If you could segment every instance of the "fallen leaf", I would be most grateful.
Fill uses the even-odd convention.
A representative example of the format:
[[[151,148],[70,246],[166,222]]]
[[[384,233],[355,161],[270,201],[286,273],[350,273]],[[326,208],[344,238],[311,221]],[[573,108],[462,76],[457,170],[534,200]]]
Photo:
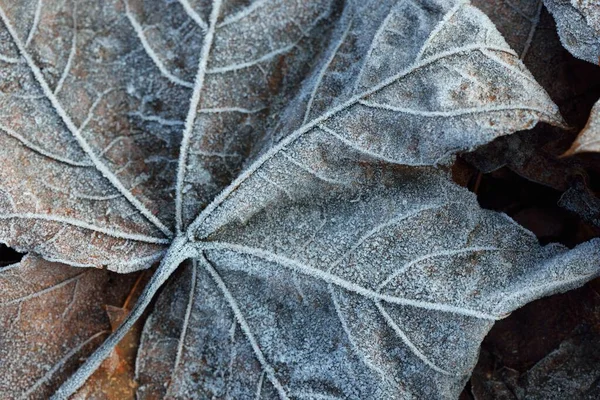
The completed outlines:
[[[20,263],[0,268],[0,291],[2,295],[0,302],[0,363],[2,374],[0,382],[0,396],[4,398],[47,398],[55,387],[72,373],[85,357],[91,353],[110,333],[110,326],[103,304],[120,304],[124,299],[120,296],[132,286],[136,278],[135,274],[122,276],[106,271],[91,269],[79,269],[46,261],[28,254]]]
[[[478,209],[474,196],[447,182],[444,177],[411,167],[408,171],[398,168],[378,176],[377,183],[335,193],[323,190],[308,203],[281,199],[243,223],[236,219],[205,239],[206,259],[196,271],[194,288],[182,301],[191,301],[185,329],[180,333],[182,354],[172,373],[170,396],[187,398],[224,397],[245,398],[259,391],[266,398],[326,397],[393,398],[404,396],[419,398],[457,398],[475,362],[479,344],[494,321],[560,283],[554,279],[576,281],[587,273],[582,270],[565,273],[564,266],[583,267],[583,259],[568,259],[591,250],[580,247],[566,255],[559,245],[540,249],[536,238],[499,214]],[[293,188],[285,187],[294,199]],[[229,198],[243,201],[244,196]],[[416,244],[413,237],[423,238]]]
[[[580,326],[578,333],[566,339],[554,350],[526,371],[522,373],[509,368],[496,369],[485,377],[475,373],[472,380],[472,391],[475,400],[494,400],[498,399],[517,400],[523,399],[534,400],[556,400],[568,398],[592,400],[597,399],[600,388],[600,371],[597,366],[600,361],[600,334]]]
[[[600,227],[600,201],[594,192],[589,189],[584,182],[578,182],[578,183],[565,192],[560,199],[558,204],[562,207],[568,210],[576,213],[585,220],[590,222],[596,226]]]
[[[583,130],[581,131],[569,150],[564,155],[566,156],[586,152],[596,152],[600,151],[600,101],[593,106],[587,123]]]
[[[134,400],[138,383],[135,380],[135,360],[144,319],[140,319],[114,349],[110,355],[71,399],[76,400]],[[123,322],[141,293],[150,276],[151,269],[140,274],[131,288],[127,297],[121,306],[106,305],[105,308],[112,331],[117,330],[119,325]]]
[[[0,173],[1,240],[19,249],[74,266],[103,266],[118,272],[134,272],[161,258],[160,266],[124,322],[55,393],[56,400],[70,396],[94,372],[149,305],[156,292],[182,262],[192,259],[181,279],[189,279],[183,309],[178,289],[164,292],[176,297],[159,305],[176,305],[177,329],[151,330],[165,316],[151,316],[140,348],[139,366],[158,365],[157,375],[139,370],[174,397],[389,398],[458,396],[475,363],[480,342],[494,322],[531,299],[576,287],[598,274],[598,242],[589,242],[570,251],[559,245],[540,246],[535,236],[502,214],[481,210],[472,194],[453,184],[445,172],[434,165],[451,163],[453,156],[542,121],[564,127],[559,111],[485,15],[465,1],[448,0],[335,2],[257,1],[248,4],[235,1],[149,3],[130,0],[87,4],[0,3],[0,17],[4,26],[0,50],[7,77],[0,87],[4,124],[1,155],[7,163]],[[150,339],[155,339],[153,354],[146,355]],[[164,362],[152,362],[163,354],[171,354]]]
[[[597,1],[591,0],[544,0],[545,5],[555,18],[562,43],[573,55],[579,58],[590,62],[594,64],[600,64],[600,5]]]
[[[489,173],[505,166],[527,179],[564,192],[570,188],[576,181],[598,172],[597,159],[571,158],[559,158],[572,142],[574,133],[582,129],[588,118],[590,110],[600,95],[600,68],[575,58],[562,47],[552,17],[542,6],[542,1],[515,0],[474,0],[474,4],[482,9],[491,18],[507,41],[519,53],[521,58],[536,79],[546,90],[559,107],[570,128],[567,132],[563,129],[542,124],[535,127],[529,132],[520,132],[497,140],[465,156],[466,160],[484,173]]]

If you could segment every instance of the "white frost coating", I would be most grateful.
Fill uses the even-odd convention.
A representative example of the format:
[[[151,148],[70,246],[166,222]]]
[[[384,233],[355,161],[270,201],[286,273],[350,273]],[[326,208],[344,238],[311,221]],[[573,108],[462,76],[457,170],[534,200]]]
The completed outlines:
[[[198,256],[188,244],[187,240],[181,237],[177,237],[173,242],[166,256],[162,259],[161,263],[142,293],[133,308],[121,324],[106,340],[67,381],[63,383],[51,398],[51,400],[64,400],[77,391],[111,353],[115,347],[144,312],[158,290],[183,261],[192,257]]]
[[[600,64],[600,3],[596,0],[544,0],[544,4],[553,16],[556,22],[559,35],[563,46],[576,57],[587,61],[597,65]]]
[[[196,278],[198,266],[198,261],[193,259],[192,264],[192,272],[190,290],[188,302],[183,322],[182,330],[178,342],[177,350],[174,364],[173,369],[172,377],[171,381],[174,382],[175,381],[174,376],[176,373],[180,364],[184,348],[184,344],[185,338],[188,332],[188,328],[190,317],[192,310],[193,306],[196,287]]]
[[[19,61],[19,59],[17,58],[11,57],[1,54],[0,55],[0,61],[7,63],[14,64],[18,63]]]
[[[422,256],[418,257],[403,265],[391,274],[378,286],[377,291],[380,292],[395,279],[399,276],[406,272],[409,268],[423,261],[429,260],[433,258],[440,257],[469,253],[474,252],[497,251],[502,251],[502,249],[495,247],[472,247],[468,248],[458,249],[452,250],[448,250],[426,254]]]
[[[385,301],[393,304],[408,305],[429,310],[432,310],[469,316],[481,319],[492,320],[501,319],[497,316],[475,310],[444,304],[439,304],[428,302],[417,301],[405,298],[383,294],[377,292],[355,284],[349,281],[332,274],[311,266],[302,264],[292,259],[285,257],[260,249],[225,243],[212,242],[209,244],[201,244],[197,245],[198,251],[205,250],[230,250],[276,263],[282,266],[317,279],[340,287],[354,293],[365,297],[375,301]]]
[[[532,299],[536,299],[544,296],[545,293],[554,292],[563,292],[581,286],[587,282],[592,280],[598,276],[598,273],[594,272],[587,275],[572,277],[563,280],[558,279],[554,282],[547,283],[540,285],[533,285],[522,290],[513,292],[498,305],[497,309],[505,308],[511,303],[518,302],[523,303],[528,302]]]
[[[154,115],[145,115],[139,112],[134,112],[129,114],[130,116],[134,116],[144,121],[156,122],[157,123],[164,126],[182,126],[185,124],[184,121],[176,120],[171,120],[167,119]]]
[[[60,78],[54,90],[54,95],[58,95],[61,90],[64,83],[71,69],[71,67],[77,51],[77,2],[74,2],[72,11],[73,15],[73,27],[72,40],[70,52],[67,61]],[[27,48],[27,42],[26,45]]]
[[[31,294],[4,302],[0,302],[0,307],[25,302],[32,299],[42,296],[53,291],[61,288],[73,282],[76,282],[86,272],[83,272],[71,278],[67,279],[52,286]]]
[[[102,174],[107,179],[108,179],[141,214],[158,228],[168,237],[172,236],[171,231],[154,215],[136,198],[128,191],[118,179],[100,160],[94,153],[89,145],[79,133],[78,129],[67,114],[58,100],[48,85],[43,75],[19,38],[3,9],[0,6],[0,17],[7,30],[22,56],[26,61],[28,65],[45,95],[52,104],[57,113],[75,138],[83,150],[89,157],[94,165]]]
[[[40,20],[43,3],[43,1],[41,0],[37,0],[36,8],[35,9],[34,18],[25,43],[25,47],[28,47],[36,32],[37,31]]]
[[[346,39],[351,29],[352,25],[352,21],[350,20],[340,39],[336,44],[331,53],[319,72],[316,79],[316,83],[313,88],[308,102],[307,103],[304,118],[302,123],[305,124],[309,121],[310,113],[311,115],[312,105],[317,91],[322,82],[323,78],[332,62],[336,56],[341,46]]]
[[[217,19],[219,15],[222,2],[221,0],[213,0],[208,29],[204,38],[203,44],[198,63],[198,67],[187,115],[180,148],[177,175],[175,205],[176,203],[176,229],[178,233],[182,231],[183,227],[182,209],[183,203],[183,191],[184,181],[188,166],[188,155],[192,132],[196,118],[197,110],[200,100],[207,70],[208,59],[212,48],[216,27]]]
[[[239,11],[239,2],[215,1],[193,60],[198,66],[184,126],[176,176],[163,180],[174,185],[177,235],[156,273],[125,322],[56,393],[54,399],[65,398],[83,384],[141,314],[159,288],[184,259],[197,257],[203,268],[193,269],[190,290],[165,302],[170,306],[185,301],[175,317],[159,306],[146,328],[157,340],[142,340],[140,361],[167,346],[174,355],[158,362],[160,371],[146,371],[150,363],[139,362],[139,379],[152,375],[160,384],[165,376],[178,384],[158,389],[180,398],[332,398],[391,399],[455,397],[475,364],[479,343],[496,320],[528,300],[576,285],[598,273],[597,241],[570,251],[558,246],[539,247],[536,238],[496,213],[480,210],[474,197],[431,166],[440,156],[472,148],[515,130],[529,127],[539,119],[558,124],[561,118],[543,90],[532,79],[486,17],[467,3],[451,0],[367,0],[348,5],[318,1],[256,1]],[[138,86],[128,81],[125,95],[118,90],[95,101],[78,131],[49,89],[45,80],[7,23],[14,40],[48,99],[100,172],[102,167],[81,134],[102,135],[103,109],[132,100],[134,107],[124,109],[133,129],[150,129],[167,143],[184,116],[156,110],[182,105],[156,101],[155,93],[185,90],[162,79],[144,52],[155,55],[144,37],[132,38],[130,57],[140,54],[152,76]],[[111,269],[129,272],[133,265],[157,258],[169,240],[98,227],[91,222],[45,215],[45,221],[64,225],[40,238],[27,237],[36,248],[61,246],[66,229],[89,229],[92,244],[112,240],[112,248],[128,255]],[[168,32],[183,20],[193,36],[204,23],[189,2],[181,0],[156,28],[172,44],[177,36]],[[102,159],[118,158],[116,169],[124,174],[135,161],[118,159],[137,143],[123,131],[100,142]],[[263,136],[267,149],[199,215],[201,207],[235,175],[251,150],[245,144]],[[66,191],[71,194],[89,193],[97,183],[91,174],[69,178],[83,185]],[[177,161],[160,153],[143,157],[139,171],[151,171],[144,180],[164,171],[145,168],[160,158],[173,164]],[[116,201],[98,205],[109,218],[125,213],[111,208]],[[130,239],[156,245],[151,253],[130,250],[139,246]],[[9,192],[0,191],[0,204],[15,205]],[[62,97],[77,90],[63,80]],[[84,267],[85,260],[65,258],[65,262]],[[165,85],[150,94],[142,86]],[[36,208],[46,204],[31,195]],[[132,203],[132,193],[118,190]],[[76,59],[88,60],[82,48]],[[16,211],[12,215],[40,216]],[[339,29],[322,28],[337,23]],[[168,330],[179,323],[180,331]]]
[[[261,137],[270,121],[269,114],[274,115],[286,105],[284,98],[291,99],[301,79],[314,60],[313,56],[326,41],[324,23],[331,16],[333,0],[314,0],[305,4],[290,0],[268,1],[253,2],[240,10],[237,4],[224,3],[217,19],[223,21],[234,15],[243,14],[235,23],[217,25],[212,39],[213,45],[207,57],[203,87],[194,119],[186,119],[191,125],[186,127],[181,149],[189,148],[188,152],[180,151],[180,156],[186,156],[186,165],[179,168],[178,187],[186,188],[176,203],[181,219],[182,230],[191,223],[199,211],[209,203],[219,191],[226,187],[243,167],[256,140]],[[211,159],[211,154],[230,154],[235,156],[219,160]],[[193,171],[202,171],[202,176],[210,178],[199,178]]]
[[[178,1],[182,6],[190,18],[199,26],[205,31],[209,30],[208,29],[208,25],[193,8],[190,4],[188,0],[178,0]]]
[[[281,400],[290,400],[285,389],[277,378],[275,372],[266,359],[258,343],[238,306],[236,301],[227,287],[225,283],[221,278],[218,273],[202,255],[199,260],[203,266],[210,274],[217,284],[223,293],[223,294],[233,311],[237,321],[240,325],[243,331],[250,343],[264,371],[271,382],[278,392]]]
[[[235,112],[245,114],[254,114],[264,110],[264,108],[256,109],[250,109],[239,107],[219,107],[217,108],[206,108],[200,109],[199,108],[198,113],[222,113]]]
[[[260,400],[262,396],[262,391],[265,373],[261,373],[261,374],[257,384],[257,389],[256,391],[255,400]]]
[[[61,224],[65,224],[105,234],[112,237],[137,241],[141,242],[161,244],[170,244],[170,239],[158,238],[143,235],[131,234],[93,225],[83,221],[60,216],[54,216],[45,214],[23,213],[8,213],[6,214],[0,214],[0,220],[13,219],[25,219],[45,221],[53,222]]]
[[[436,36],[445,26],[456,13],[464,6],[468,4],[468,0],[464,0],[462,1],[457,1],[456,3],[444,16],[434,28],[429,35],[426,40],[422,45],[418,53],[415,58],[417,61],[422,59],[425,52],[429,46],[432,41]]]
[[[401,339],[419,358],[421,360],[432,368],[436,371],[445,375],[452,375],[454,374],[444,369],[437,366],[430,360],[415,346],[387,312],[380,302],[375,302],[378,309],[382,315],[385,319],[387,324],[394,330]]]
[[[6,126],[0,124],[0,130],[1,130],[8,135],[16,139],[24,145],[35,152],[40,154],[53,160],[77,167],[93,167],[93,163],[89,162],[84,162],[72,160],[56,154],[54,154],[28,140],[13,130]]]
[[[261,7],[267,4],[271,0],[256,0],[250,4],[250,5],[239,12],[235,14],[231,15],[224,19],[225,20],[216,26],[219,28],[237,22],[243,19]]]
[[[337,318],[338,318],[343,329],[345,335],[350,343],[352,349],[361,362],[365,364],[370,369],[379,375],[381,379],[388,381],[389,379],[385,372],[374,363],[369,360],[361,350],[360,346],[354,339],[352,331],[348,326],[348,323],[340,307],[339,301],[336,298],[335,292],[332,284],[328,284],[328,290],[333,304],[335,308]]]
[[[213,202],[204,209],[190,226],[188,232],[195,232],[206,217],[225,200],[229,195],[233,191],[246,180],[259,168],[278,153],[288,147],[305,134],[310,134],[315,127],[326,129],[324,123],[354,106],[368,97],[387,88],[403,78],[417,71],[446,58],[476,51],[487,50],[500,51],[518,57],[509,47],[503,47],[475,44],[460,47],[436,54],[426,59],[421,60],[377,84],[355,95],[343,103],[331,109],[292,132],[276,146],[271,149],[255,162],[228,187],[215,198]],[[390,162],[399,162],[393,158],[369,150],[361,146],[356,147],[366,154],[373,155],[380,159]],[[562,120],[559,115],[552,115],[536,108],[535,112],[549,121],[560,124]],[[416,160],[408,154],[408,159],[402,159],[402,164],[413,165],[429,165],[432,161]],[[496,111],[510,110],[516,108],[513,106],[501,106],[496,109],[492,107],[484,107],[483,110]],[[464,115],[475,113],[477,109],[469,109]],[[442,114],[447,113],[451,114],[455,112],[443,111],[430,111]],[[337,134],[340,138],[352,142],[346,138]],[[334,132],[330,128],[328,132]],[[457,116],[462,114],[458,111]],[[468,149],[473,148],[469,145]]]
[[[359,101],[358,103],[368,107],[373,108],[409,114],[426,117],[453,117],[481,113],[489,113],[497,111],[519,111],[517,110],[531,111],[543,114],[544,110],[519,104],[507,106],[499,107],[475,108],[464,109],[449,111],[425,111],[407,108],[397,107],[365,101]]]
[[[295,47],[298,43],[293,43],[289,45],[266,54],[261,57],[254,60],[249,61],[241,63],[228,65],[211,69],[210,69],[205,73],[210,74],[222,74],[226,72],[230,72],[245,69],[254,66],[258,65],[266,61],[274,59],[277,56],[287,53]]]
[[[359,88],[361,85],[363,76],[367,68],[367,63],[371,57],[373,52],[384,34],[390,21],[394,16],[394,12],[389,12],[389,13],[384,20],[380,25],[371,41],[371,44],[367,51],[362,65],[355,80],[353,94],[359,93]],[[415,58],[418,62],[419,57]],[[318,85],[317,87],[314,89],[318,89]]]
[[[137,21],[129,8],[129,1],[125,0],[126,14],[143,47],[147,54],[152,60],[156,66],[164,76],[172,82],[187,88],[194,88],[193,84],[185,81],[172,74],[166,67],[158,54],[154,50],[147,39],[143,28]]]
[[[138,258],[134,258],[121,262],[116,262],[109,260],[92,263],[79,263],[66,259],[47,257],[45,259],[51,262],[59,263],[79,268],[98,268],[99,266],[110,265],[112,270],[119,273],[125,273],[147,268],[147,266],[162,259],[166,251],[161,251],[147,256]]]
[[[93,335],[83,342],[69,351],[63,358],[53,365],[43,377],[37,381],[27,391],[23,393],[22,399],[26,399],[34,393],[38,388],[44,384],[70,359],[83,349],[86,345],[90,343],[99,337],[110,332],[107,331],[101,331]]]

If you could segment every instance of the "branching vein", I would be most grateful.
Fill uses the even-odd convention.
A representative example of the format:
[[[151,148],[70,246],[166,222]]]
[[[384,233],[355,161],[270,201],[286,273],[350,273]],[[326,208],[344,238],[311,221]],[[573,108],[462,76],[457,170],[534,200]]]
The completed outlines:
[[[268,378],[279,394],[282,400],[289,400],[286,391],[275,375],[275,371],[266,359],[261,349],[259,344],[254,335],[239,306],[237,301],[227,287],[225,283],[219,274],[209,262],[204,257],[200,257],[200,261],[221,291],[225,299],[229,305],[235,317],[251,346],[257,358]]]
[[[166,239],[137,234],[128,233],[90,224],[83,221],[68,217],[58,216],[45,214],[27,213],[8,213],[4,214],[0,214],[0,220],[16,219],[35,220],[45,221],[68,225],[93,231],[117,238],[142,242],[158,244],[169,244],[170,240]]]
[[[164,64],[159,55],[154,50],[147,39],[143,28],[136,19],[129,9],[128,0],[125,1],[126,9],[126,14],[130,23],[139,39],[146,53],[151,59],[164,77],[166,77],[169,81],[187,88],[192,88],[194,87],[192,83],[185,81],[172,74]]]
[[[89,144],[81,135],[78,129],[66,112],[46,81],[41,71],[32,58],[19,38],[16,31],[9,20],[3,8],[0,6],[0,17],[16,46],[23,57],[26,61],[37,82],[41,87],[44,93],[69,131],[74,136],[81,147],[91,160],[94,165],[109,182],[119,190],[124,196],[146,219],[152,223],[168,237],[172,236],[171,231],[153,214],[134,196],[130,193],[113,173],[102,163]]]
[[[183,227],[183,189],[187,167],[188,154],[192,135],[194,128],[198,107],[205,81],[207,70],[208,61],[213,43],[217,21],[223,0],[214,0],[212,6],[208,29],[204,39],[199,59],[197,72],[195,80],[194,87],[184,127],[180,149],[176,186],[176,228],[178,233],[182,231]]]
[[[466,308],[447,304],[413,300],[393,295],[382,294],[349,281],[333,274],[314,267],[263,249],[222,242],[197,243],[198,250],[229,250],[237,253],[251,256],[269,262],[277,264],[288,269],[293,270],[315,279],[338,286],[358,295],[374,300],[397,304],[406,305],[425,309],[451,313],[460,315],[464,315],[487,320],[495,320],[499,319],[497,316],[476,310]]]

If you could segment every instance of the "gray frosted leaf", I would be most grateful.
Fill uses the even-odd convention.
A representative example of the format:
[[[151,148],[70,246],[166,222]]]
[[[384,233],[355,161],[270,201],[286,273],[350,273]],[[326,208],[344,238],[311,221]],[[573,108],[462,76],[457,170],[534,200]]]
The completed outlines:
[[[87,355],[107,337],[111,329],[104,305],[121,305],[135,281],[136,275],[120,276],[116,279],[116,274],[107,271],[73,268],[63,264],[53,263],[28,255],[20,262],[0,269],[0,327],[0,364],[2,371],[0,382],[0,397],[4,399],[24,398],[29,399],[48,398],[59,383],[66,379]]]
[[[157,393],[168,398],[452,398],[459,394],[476,360],[479,344],[493,323],[529,300],[580,284],[596,274],[596,248],[590,243],[570,252],[560,246],[539,247],[536,238],[504,216],[480,209],[472,195],[452,184],[444,174],[417,164],[432,164],[448,154],[473,147],[541,120],[561,124],[561,117],[543,89],[539,87],[484,14],[463,1],[396,2],[347,3],[332,35],[333,39],[299,93],[264,142],[264,152],[196,218],[186,231],[205,255],[169,286],[146,326],[138,358],[139,397],[150,398]]]
[[[0,78],[0,157],[3,161],[0,178],[0,240],[21,249],[36,252],[45,258],[79,266],[110,265],[111,269],[125,272],[146,267],[161,257],[169,240],[173,209],[172,195],[178,144],[178,132],[183,124],[180,103],[186,103],[192,91],[156,66],[156,54],[149,52],[126,15],[122,1],[107,1],[82,4],[69,0],[62,2],[0,2],[0,60],[2,71]],[[167,17],[153,27],[194,53],[193,45],[185,46],[186,40],[194,43],[195,28],[189,23],[184,31],[176,29],[188,18],[180,4],[163,5],[168,8],[159,14]],[[182,69],[172,73],[185,80],[186,54],[178,63]],[[184,40],[173,36],[185,34]]]
[[[557,23],[557,28],[563,44],[575,57],[588,61],[594,64],[600,64],[600,3],[594,0],[544,0],[544,3],[555,19]]]
[[[479,209],[474,195],[450,183],[446,175],[431,169],[372,164],[365,167],[366,161],[348,151],[333,167],[356,172],[355,184],[335,190],[315,190],[309,202],[290,196],[269,205],[244,220],[232,219],[198,244],[208,259],[199,261],[188,289],[175,297],[183,328],[170,336],[171,348],[179,348],[181,354],[171,372],[168,396],[179,398],[347,398],[374,399],[389,398],[455,398],[460,393],[476,361],[480,342],[495,321],[534,298],[576,286],[598,274],[598,242],[591,242],[570,251],[559,245],[540,247],[535,237],[502,214]],[[161,349],[155,337],[140,354],[148,356]],[[145,369],[145,378],[156,372]]]
[[[532,77],[485,15],[467,3],[458,1],[424,1],[420,3],[408,2],[378,2],[373,8],[369,2],[346,6],[334,38],[322,61],[297,98],[283,114],[282,122],[269,143],[268,151],[201,213],[188,230],[200,238],[225,223],[222,218],[243,218],[268,203],[287,196],[313,196],[315,175],[322,186],[331,183],[349,185],[354,181],[353,171],[340,171],[330,165],[331,149],[352,149],[379,160],[408,165],[432,164],[450,154],[486,143],[501,135],[530,127],[539,119],[560,124],[561,119],[556,107]],[[212,213],[216,207],[227,208],[227,212]],[[289,171],[300,176],[289,179]]]
[[[279,1],[260,0],[252,2],[215,1],[209,6],[200,5],[196,12],[190,4],[186,6],[188,13],[203,22],[205,30],[192,94],[181,145],[180,167],[176,182],[177,228],[183,230],[193,219],[240,171],[252,149],[252,145],[260,140],[272,119],[290,99],[309,70],[327,37],[337,11],[336,1],[328,0],[303,1],[287,0]]]
[[[543,89],[538,85],[486,16],[464,1],[430,1],[416,2],[357,2],[346,7],[333,41],[296,101],[285,113],[283,121],[275,132],[272,143],[291,133],[303,134],[322,126],[336,133],[337,137],[389,161],[413,165],[431,165],[450,153],[473,148],[504,134],[531,127],[539,120],[560,124],[561,120],[557,110]]]

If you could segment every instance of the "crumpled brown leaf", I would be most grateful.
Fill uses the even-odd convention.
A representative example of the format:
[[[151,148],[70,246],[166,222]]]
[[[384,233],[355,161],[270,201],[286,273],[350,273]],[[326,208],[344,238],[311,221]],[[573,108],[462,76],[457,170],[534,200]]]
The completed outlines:
[[[73,396],[71,400],[134,400],[138,384],[135,379],[135,361],[139,343],[141,331],[144,319],[140,319],[114,349],[112,353],[102,364],[79,391]],[[115,331],[130,312],[133,305],[138,298],[149,279],[151,271],[145,271],[138,276],[122,306],[105,305],[106,313],[110,322],[111,330]]]

